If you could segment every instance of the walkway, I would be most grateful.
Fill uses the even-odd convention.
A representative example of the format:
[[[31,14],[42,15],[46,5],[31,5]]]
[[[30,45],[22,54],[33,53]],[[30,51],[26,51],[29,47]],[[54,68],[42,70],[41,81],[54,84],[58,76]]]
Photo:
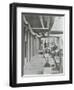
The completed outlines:
[[[42,73],[45,62],[45,60],[42,55],[35,55],[31,60],[30,62],[25,65],[24,70],[24,74],[29,74],[27,75],[31,74],[29,75],[34,74],[38,74]]]
[[[52,69],[54,67],[48,67],[46,68],[44,67],[46,62],[45,59],[44,57],[43,59],[43,55],[39,54],[37,55],[35,55],[30,61],[30,62],[25,65],[24,70],[24,75],[30,75],[43,74],[52,74],[57,73],[59,72],[55,69],[56,68]],[[49,57],[49,61],[51,65],[54,64],[54,60],[53,59]],[[55,64],[54,68],[55,66],[56,66]]]

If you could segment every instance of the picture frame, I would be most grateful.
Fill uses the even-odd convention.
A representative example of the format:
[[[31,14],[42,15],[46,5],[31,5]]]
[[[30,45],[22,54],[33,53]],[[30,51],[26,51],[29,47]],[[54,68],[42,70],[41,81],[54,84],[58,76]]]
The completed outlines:
[[[9,65],[10,71],[10,81],[9,85],[12,87],[21,87],[32,86],[51,85],[68,84],[72,84],[72,6],[51,5],[34,4],[20,3],[19,3],[11,3],[10,6],[10,61]],[[62,40],[61,42],[61,38],[62,36]],[[51,46],[55,46],[54,48]],[[57,44],[58,43],[60,43],[61,43],[61,44]],[[62,30],[62,31],[59,30],[63,29]],[[63,46],[62,43],[62,41],[63,42]],[[57,43],[55,45],[53,44]],[[62,52],[62,53],[59,52],[63,51]],[[60,45],[58,46],[57,46],[56,45]],[[38,37],[38,41],[37,39]],[[40,43],[39,41],[40,39]],[[49,62],[51,63],[48,63]],[[42,65],[44,66],[41,66]]]

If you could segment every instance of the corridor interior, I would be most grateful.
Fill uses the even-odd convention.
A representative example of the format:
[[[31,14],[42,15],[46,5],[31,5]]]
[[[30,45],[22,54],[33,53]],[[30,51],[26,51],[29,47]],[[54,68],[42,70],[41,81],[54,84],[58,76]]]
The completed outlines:
[[[63,73],[63,39],[64,33],[63,35],[64,27],[64,17],[63,15],[59,16],[55,15],[45,15],[41,14],[43,15],[35,14],[24,14],[23,12],[22,17],[22,58],[23,56],[22,61],[22,76],[31,75],[42,75],[49,74],[47,75],[58,74]]]

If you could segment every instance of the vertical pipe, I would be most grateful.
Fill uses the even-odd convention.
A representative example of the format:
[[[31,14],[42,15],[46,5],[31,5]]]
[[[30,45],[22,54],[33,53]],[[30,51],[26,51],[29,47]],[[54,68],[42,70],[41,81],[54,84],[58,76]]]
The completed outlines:
[[[28,63],[29,61],[29,30],[28,32]]]

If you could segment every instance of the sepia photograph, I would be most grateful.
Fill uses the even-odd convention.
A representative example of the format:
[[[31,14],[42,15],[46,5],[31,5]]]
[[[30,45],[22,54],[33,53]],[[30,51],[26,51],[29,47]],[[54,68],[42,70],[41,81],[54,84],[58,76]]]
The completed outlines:
[[[63,43],[64,39],[63,41],[64,31],[64,15],[46,14],[48,15],[41,14],[43,15],[30,13],[25,14],[27,13],[22,13],[22,76],[29,75],[43,75],[47,74],[48,75],[59,74],[63,74],[63,69],[64,71],[63,64],[64,66],[63,53]]]

